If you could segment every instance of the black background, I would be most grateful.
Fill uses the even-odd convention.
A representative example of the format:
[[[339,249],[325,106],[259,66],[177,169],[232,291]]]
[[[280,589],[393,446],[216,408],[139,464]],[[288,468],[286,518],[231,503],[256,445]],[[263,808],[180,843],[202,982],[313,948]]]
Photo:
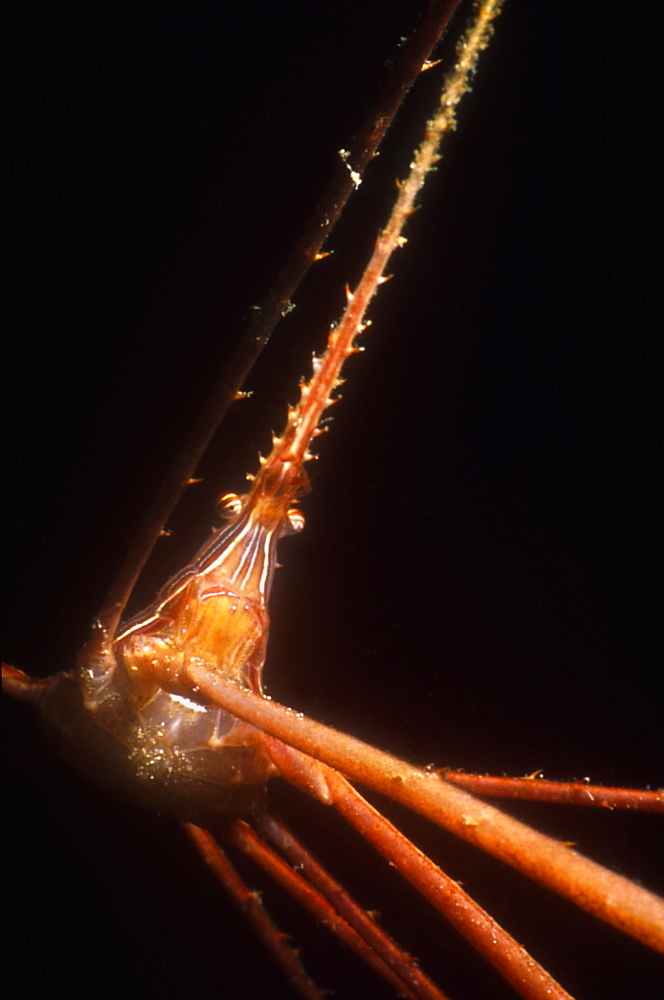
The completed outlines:
[[[652,25],[608,11],[600,24],[589,11],[511,1],[502,15],[451,143],[377,304],[364,355],[352,361],[330,434],[321,441],[302,537],[285,543],[273,600],[266,688],[276,699],[411,760],[487,771],[638,785],[662,783],[661,728],[654,670],[653,479],[655,219],[654,117],[647,75]],[[12,199],[16,210],[16,308],[4,386],[12,448],[5,487],[10,607],[6,659],[36,675],[69,668],[177,441],[304,218],[415,16],[383,5],[198,5],[143,3],[127,11],[103,4],[29,13],[21,23],[15,72],[16,132]],[[72,999],[102,988],[164,998],[291,994],[171,822],[132,812],[88,788],[45,752],[26,710],[6,704],[12,935],[7,940],[15,996],[40,997],[64,987]],[[213,522],[212,497],[241,484],[268,443],[341,302],[343,283],[353,283],[433,101],[436,80],[425,75],[330,244],[335,256],[319,266],[249,381],[253,399],[236,406],[204,464],[205,484],[190,491],[142,582],[137,607],[192,554]],[[396,809],[391,814],[580,998],[655,996],[657,966],[647,951]],[[275,784],[275,799],[307,840],[455,998],[512,995],[339,821]],[[513,810],[610,865],[658,889],[653,819],[538,805]],[[391,995],[269,887],[264,901],[294,938],[316,979],[342,997]]]

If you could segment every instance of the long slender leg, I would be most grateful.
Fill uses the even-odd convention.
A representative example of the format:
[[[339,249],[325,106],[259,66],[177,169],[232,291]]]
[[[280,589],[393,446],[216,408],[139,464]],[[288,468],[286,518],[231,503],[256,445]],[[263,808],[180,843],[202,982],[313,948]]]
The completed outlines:
[[[184,828],[219,882],[251,923],[258,936],[278,964],[293,987],[304,1000],[323,1000],[326,994],[315,985],[306,972],[296,952],[290,945],[285,935],[280,932],[264,909],[257,893],[247,888],[223,851],[209,832],[199,826],[185,822]]]
[[[221,706],[292,746],[311,754],[350,777],[403,804],[521,871],[600,918],[658,951],[664,952],[664,901],[650,892],[573,851],[560,842],[537,831],[443,780],[437,774],[413,767],[356,739],[302,717],[297,713],[243,689],[197,665],[190,668],[190,677],[200,690]]]
[[[440,991],[425,993],[413,990],[387,965],[383,959],[334,908],[322,894],[295,871],[265,843],[247,823],[238,820],[230,822],[224,832],[225,838],[244,853],[255,863],[261,867],[273,878],[318,920],[355,952],[400,994],[411,1000],[423,1000],[427,997],[446,1000]]]
[[[618,788],[594,785],[583,782],[563,782],[543,780],[535,776],[514,778],[489,775],[473,774],[445,769],[441,773],[444,778],[479,795],[571,804],[602,808],[634,810],[645,812],[664,813],[664,792],[660,790]]]
[[[261,836],[272,843],[309,882],[319,889],[334,907],[401,978],[407,984],[411,987],[418,997],[441,999],[442,993],[421,971],[410,956],[404,953],[376,922],[330,875],[292,833],[281,820],[269,811],[261,811],[254,819],[254,823]]]
[[[314,770],[327,786],[326,804],[333,804],[346,819],[439,910],[526,1000],[570,1000],[569,995],[517,942],[452,879],[439,868],[380,813],[364,799],[341,774],[304,754],[299,753],[275,740],[267,738],[266,743],[270,755],[285,778],[312,795],[316,783],[306,772]]]

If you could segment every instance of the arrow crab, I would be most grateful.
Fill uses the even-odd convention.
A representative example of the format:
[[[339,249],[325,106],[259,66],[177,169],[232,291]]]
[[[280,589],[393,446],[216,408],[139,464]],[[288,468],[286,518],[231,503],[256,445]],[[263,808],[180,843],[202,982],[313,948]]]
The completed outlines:
[[[637,402],[636,361],[620,319],[641,275],[603,246],[594,269],[587,252],[627,166],[616,157],[611,178],[578,188],[574,229],[563,227],[551,200],[557,181],[589,178],[578,148],[568,177],[570,139],[559,128],[574,113],[589,156],[609,131],[592,116],[591,74],[551,89],[552,43],[533,56],[518,30],[500,43],[490,50],[433,194],[426,192],[393,283],[374,304],[368,354],[349,365],[350,383],[321,449],[303,537],[289,544],[273,599],[267,689],[277,700],[411,759],[481,770],[644,785],[655,782],[655,708],[643,693],[650,651],[643,603],[644,508],[634,483],[646,457],[626,426]],[[7,655],[13,662],[67,670],[109,583],[106,571],[135,525],[134,513],[150,492],[175,443],[202,392],[220,342],[259,295],[269,268],[311,196],[317,158],[345,143],[318,85],[329,85],[341,120],[361,101],[359,74],[375,75],[387,58],[373,12],[371,27],[318,25],[306,41],[284,29],[282,62],[272,63],[274,37],[265,24],[258,44],[247,23],[223,24],[209,13],[154,19],[147,79],[137,81],[131,57],[115,73],[143,95],[143,110],[120,137],[112,131],[133,101],[90,60],[83,66],[107,99],[121,95],[122,110],[99,126],[94,92],[80,98],[81,122],[62,112],[61,126],[84,138],[84,155],[70,141],[47,163],[65,189],[50,175],[50,228],[31,276],[42,292],[20,315],[28,333],[50,329],[48,345],[23,335],[25,378],[13,410],[27,438],[14,472],[22,590],[14,620],[23,625]],[[92,937],[119,958],[118,984],[134,971],[141,943],[140,975],[148,990],[210,995],[221,978],[232,993],[261,981],[264,964],[233,913],[225,929],[216,890],[188,867],[164,822],[120,809],[112,819],[103,800],[49,760],[30,787],[16,789],[19,849],[26,852],[16,930],[46,961],[22,964],[22,975],[54,976],[61,963],[82,992],[100,966]],[[311,347],[311,313],[335,297],[354,266],[358,225],[369,247],[382,217],[372,218],[371,197],[384,205],[427,113],[413,113],[418,128],[384,149],[376,166],[382,171],[351,229],[339,229],[334,260],[319,263],[312,291],[302,290],[285,339],[273,341],[252,380],[253,397],[231,413],[226,459],[214,448],[201,487],[191,488],[136,600],[139,609],[202,539],[215,493],[240,481],[280,417]],[[652,983],[648,953],[607,929],[465,847],[395,809],[394,820],[481,899],[577,995],[624,995],[629,975]],[[360,898],[455,996],[501,995],[492,971],[466,972],[467,946],[443,943],[442,925],[413,927],[414,891],[400,886],[369,852],[348,866],[363,847],[317,807],[280,789],[279,804]],[[653,827],[642,816],[595,813],[579,818],[566,807],[519,804],[512,811],[652,886],[644,845]],[[220,99],[238,78],[199,58],[219,46],[222,27],[229,46],[246,45],[246,74],[235,110]],[[379,995],[334,955],[340,990]],[[318,942],[306,945],[308,967],[327,986],[330,962]],[[255,171],[268,160],[273,197],[257,201]],[[51,899],[78,898],[81,913],[47,913]],[[288,913],[278,920],[299,943],[310,933]],[[609,376],[620,376],[625,407],[615,416]],[[574,940],[558,950],[550,943],[552,921]],[[598,990],[598,958],[612,951],[608,981]],[[538,18],[515,5],[514,19],[536,30]],[[301,124],[290,134],[277,112],[285,107]],[[359,879],[376,872],[376,900]],[[34,525],[54,525],[49,548]],[[632,212],[617,213],[625,243]],[[101,223],[105,236],[91,245],[93,222]],[[561,273],[574,280],[562,304]],[[621,288],[606,280],[620,263]],[[278,996],[270,968],[263,988]],[[139,284],[134,271],[139,259],[148,272]],[[61,628],[77,599],[75,624]],[[593,64],[589,31],[583,55]]]

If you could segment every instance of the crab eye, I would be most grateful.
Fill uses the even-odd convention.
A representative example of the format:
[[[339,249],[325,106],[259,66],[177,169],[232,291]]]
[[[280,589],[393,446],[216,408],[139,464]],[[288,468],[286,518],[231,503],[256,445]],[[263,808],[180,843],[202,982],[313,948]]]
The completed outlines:
[[[216,506],[217,512],[220,517],[228,520],[238,516],[242,509],[242,500],[236,493],[226,493],[219,497],[216,502]]]
[[[287,513],[287,519],[282,529],[281,535],[292,535],[301,532],[305,525],[305,519],[301,511],[296,508],[290,508]]]

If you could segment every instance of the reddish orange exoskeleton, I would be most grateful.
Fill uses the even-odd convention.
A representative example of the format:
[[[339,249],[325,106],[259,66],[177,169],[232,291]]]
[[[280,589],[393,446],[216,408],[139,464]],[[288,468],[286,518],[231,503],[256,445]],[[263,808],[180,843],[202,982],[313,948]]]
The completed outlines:
[[[393,467],[393,478],[394,486],[393,493],[388,497],[387,502],[392,505],[394,520],[401,518],[401,498],[400,493],[402,476],[408,479],[412,476],[411,464],[422,464],[414,462],[412,449],[406,450],[402,447],[393,447],[390,452],[394,456]],[[402,617],[404,630],[412,630],[419,626],[408,621],[408,615]],[[397,582],[397,593],[401,592],[398,579],[399,575],[398,570],[395,575]],[[425,586],[430,585],[424,577]],[[450,680],[447,684],[453,684],[454,680]],[[420,533],[417,538],[421,541]],[[410,666],[406,666],[407,673]],[[437,494],[434,501],[437,502]],[[384,497],[382,502],[386,502]],[[316,711],[311,713],[315,715]]]

